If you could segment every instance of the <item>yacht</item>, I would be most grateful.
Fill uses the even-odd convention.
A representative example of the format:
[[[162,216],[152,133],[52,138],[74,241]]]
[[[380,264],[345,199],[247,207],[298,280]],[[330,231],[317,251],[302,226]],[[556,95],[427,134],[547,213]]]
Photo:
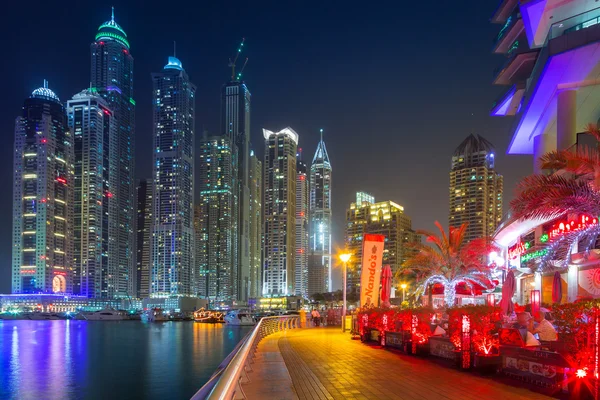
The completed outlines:
[[[101,321],[99,320],[108,321],[116,321],[123,320],[127,319],[126,315],[122,312],[111,308],[108,308],[94,312],[84,314],[85,319],[93,321]]]
[[[168,321],[170,320],[169,315],[168,313],[163,312],[163,310],[159,308],[152,308],[154,309],[145,310],[141,315],[141,321],[144,322],[161,322]]]
[[[255,325],[255,321],[252,314],[249,310],[230,310],[224,317],[225,323],[229,325],[248,326]]]
[[[205,310],[203,307],[194,313],[194,321],[202,323],[221,323],[225,322],[223,318],[223,313],[217,311]]]
[[[58,320],[62,319],[59,314],[55,313],[46,312],[42,312],[36,311],[37,312],[32,312],[25,315],[25,318],[31,320]]]

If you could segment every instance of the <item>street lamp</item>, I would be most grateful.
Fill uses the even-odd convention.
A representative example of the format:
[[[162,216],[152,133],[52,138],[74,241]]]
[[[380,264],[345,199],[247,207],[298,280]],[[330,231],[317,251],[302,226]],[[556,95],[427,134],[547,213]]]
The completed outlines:
[[[342,332],[345,332],[346,313],[347,283],[347,264],[351,257],[351,253],[343,253],[339,255],[339,257],[343,264],[343,297],[342,320]]]
[[[406,301],[405,300],[405,289],[407,288],[407,284],[405,283],[403,283],[399,286],[401,286],[403,295],[402,298],[402,302]]]

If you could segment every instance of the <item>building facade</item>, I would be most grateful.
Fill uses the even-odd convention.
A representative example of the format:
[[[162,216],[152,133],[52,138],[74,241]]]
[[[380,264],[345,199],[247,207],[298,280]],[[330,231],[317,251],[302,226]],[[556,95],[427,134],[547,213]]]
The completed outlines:
[[[113,112],[109,109],[106,101],[94,91],[88,89],[77,94],[67,102],[67,112],[69,128],[74,140],[74,214],[73,227],[74,259],[73,294],[86,297],[103,298],[113,298],[112,288],[116,286],[114,279],[118,277],[117,246],[116,240],[118,225],[118,208],[112,192],[117,185],[116,172],[118,163],[116,149],[117,145],[116,128]]]
[[[200,144],[199,167],[200,182],[198,206],[196,210],[196,268],[199,272],[199,279],[198,292],[200,296],[217,301],[230,301],[235,299],[234,284],[234,272],[236,268],[237,230],[237,199],[234,188],[237,171],[234,161],[234,145],[227,136],[215,136],[209,137],[205,131]]]
[[[295,239],[296,248],[295,249],[296,254],[295,263],[295,295],[304,297],[308,297],[308,266],[309,244],[309,234],[308,230],[309,222],[309,183],[307,166],[301,159],[301,150],[300,148],[296,168],[297,168],[296,187],[296,202]]]
[[[21,116],[16,119],[14,149],[13,218],[12,293],[59,293],[70,294],[73,290],[73,233],[74,165],[73,137],[68,130],[65,108],[53,91],[49,89],[44,80],[44,86],[35,90],[29,98],[25,100]]]
[[[502,218],[503,188],[503,177],[495,171],[495,152],[492,144],[482,137],[471,134],[457,147],[452,157],[452,162],[450,174],[449,199],[449,227],[458,227],[464,223],[468,223],[464,240],[469,241],[479,238],[488,238],[493,235]]]
[[[153,118],[154,138],[153,161],[153,198],[151,256],[151,272],[150,295],[154,297],[187,296],[193,295],[196,276],[194,258],[194,166],[195,124],[195,95],[196,87],[192,84],[179,59],[170,56],[162,72],[152,74],[153,86]]]
[[[346,250],[351,253],[352,257],[348,264],[347,281],[347,289],[349,293],[360,293],[360,279],[362,256],[363,238],[365,234],[379,234],[385,236],[383,259],[383,265],[389,264],[394,276],[410,253],[405,245],[418,241],[419,237],[412,229],[411,219],[404,212],[404,208],[396,203],[389,201],[369,203],[363,200],[361,204],[352,203],[346,214],[346,235],[345,242]],[[364,200],[358,196],[357,199]]]
[[[250,216],[249,220],[250,240],[250,287],[249,298],[260,298],[262,291],[262,268],[263,228],[262,192],[263,188],[263,180],[262,163],[251,150],[249,164],[250,172],[249,176],[250,188]]]
[[[138,181],[136,189],[137,206],[136,241],[136,273],[137,277],[136,298],[149,298],[150,278],[152,227],[152,212],[153,208],[152,199],[153,194],[152,187],[152,179],[142,179]]]
[[[263,168],[264,176],[264,193],[263,206],[264,216],[263,285],[262,290],[263,296],[287,296],[295,293],[295,255],[296,183],[296,155],[298,140],[298,134],[292,129],[288,127],[276,132],[263,129],[263,134],[266,142]]]
[[[332,170],[325,144],[323,140],[323,130],[321,130],[321,138],[318,144],[310,169],[310,223],[309,227],[310,237],[310,248],[311,254],[322,256],[322,264],[326,270],[325,292],[332,290],[331,270],[332,266],[331,253],[331,220],[332,216],[331,187],[331,182]]]
[[[117,258],[116,274],[114,278],[115,286],[109,289],[109,296],[124,297],[135,295],[135,274],[134,270],[135,244],[134,224],[135,220],[135,183],[134,178],[135,158],[135,101],[133,97],[133,59],[125,31],[114,21],[114,9],[112,18],[100,26],[91,47],[91,87],[107,101],[109,109],[113,112],[117,133],[117,151],[116,186],[111,192],[118,209],[118,220],[116,236]]]
[[[250,289],[250,254],[251,250],[250,213],[250,123],[251,95],[245,83],[232,77],[232,81],[223,86],[221,97],[221,123],[222,135],[227,136],[234,144],[234,156],[237,166],[237,174],[235,178],[235,193],[238,204],[237,216],[238,234],[237,238],[236,265],[233,278],[234,280],[233,297],[241,301],[247,301]]]

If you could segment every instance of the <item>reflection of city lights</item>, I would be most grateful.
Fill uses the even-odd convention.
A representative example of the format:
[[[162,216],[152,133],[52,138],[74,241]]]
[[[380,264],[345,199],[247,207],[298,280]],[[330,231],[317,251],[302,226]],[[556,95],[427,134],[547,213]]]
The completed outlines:
[[[587,375],[587,371],[584,369],[578,369],[576,372],[577,379],[578,378],[585,378]]]

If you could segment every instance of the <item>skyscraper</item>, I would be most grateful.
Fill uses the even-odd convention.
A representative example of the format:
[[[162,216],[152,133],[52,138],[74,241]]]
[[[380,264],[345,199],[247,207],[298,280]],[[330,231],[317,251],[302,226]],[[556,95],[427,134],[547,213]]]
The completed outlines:
[[[116,175],[118,162],[116,150],[117,142],[115,121],[106,101],[93,90],[89,89],[77,94],[67,102],[68,125],[74,139],[74,213],[73,228],[74,257],[73,294],[97,298],[110,298],[114,296],[115,280],[118,276],[117,244],[116,240],[118,225],[118,207],[112,193],[117,184]]]
[[[363,238],[365,234],[380,234],[385,236],[383,259],[383,264],[389,264],[394,275],[396,273],[409,254],[406,244],[418,241],[419,237],[412,229],[411,219],[404,212],[404,208],[396,203],[391,201],[379,202],[375,203],[373,198],[364,200],[364,193],[357,193],[357,201],[362,200],[361,204],[352,203],[346,213],[346,236],[345,243],[346,247],[353,255],[348,265],[347,282],[348,293],[358,293],[360,286]]]
[[[295,295],[308,297],[308,266],[309,244],[308,222],[309,216],[308,208],[309,202],[309,184],[306,165],[301,159],[302,149],[298,149],[296,188],[296,218],[295,225],[296,243],[295,272]]]
[[[154,297],[177,296],[189,296],[193,294],[196,276],[194,269],[194,149],[195,95],[196,87],[192,84],[179,59],[170,56],[162,72],[152,74],[153,86],[153,117],[154,137],[153,166],[153,195],[150,296]]]
[[[136,297],[141,298],[145,298],[149,297],[151,252],[152,226],[152,179],[143,179],[138,182],[136,190],[137,206],[137,214],[136,255],[136,273],[137,277],[136,282]]]
[[[464,239],[468,241],[478,238],[491,237],[501,220],[502,214],[503,177],[495,171],[495,157],[493,145],[488,141],[480,136],[476,136],[471,134],[457,147],[452,157],[452,162],[450,174],[449,203],[449,227],[456,227],[466,222],[468,225]]]
[[[200,156],[199,173],[200,177],[199,200],[196,212],[196,236],[197,240],[196,251],[196,268],[199,272],[199,295],[213,300],[224,301],[234,300],[234,272],[236,264],[234,254],[237,244],[237,220],[234,212],[237,206],[237,199],[234,194],[234,178],[237,172],[234,162],[233,144],[227,136],[217,136],[209,137],[205,131],[200,146]]]
[[[250,216],[249,221],[250,235],[250,287],[249,298],[255,298],[260,297],[261,293],[262,272],[262,246],[263,222],[262,197],[263,181],[262,162],[256,156],[252,150],[250,156],[249,168],[250,196]]]
[[[296,207],[296,153],[298,141],[298,134],[288,126],[277,133],[263,128],[263,134],[266,142],[264,168],[264,197],[263,201],[264,219],[264,251],[263,286],[262,291],[264,296],[285,296],[295,294],[295,229]]]
[[[321,128],[321,137],[316,150],[310,169],[310,248],[311,254],[322,257],[322,264],[326,270],[326,274],[325,291],[332,291],[331,270],[331,217],[332,213],[331,204],[331,180],[332,170],[325,144],[323,140],[323,131]]]
[[[234,145],[234,159],[237,166],[234,188],[238,206],[235,211],[237,220],[237,242],[234,254],[236,266],[233,275],[234,284],[233,291],[233,297],[241,301],[248,301],[250,273],[250,247],[256,245],[250,243],[250,184],[249,180],[250,172],[250,117],[251,95],[245,83],[233,74],[230,82],[223,86],[221,98],[221,123],[222,135],[228,137]]]
[[[24,103],[22,115],[16,119],[14,150],[13,218],[12,293],[72,293],[73,257],[73,227],[73,137],[68,131],[65,110],[59,99],[44,80],[44,86],[35,90]]]
[[[133,58],[130,53],[130,48],[125,31],[114,21],[114,8],[112,18],[100,26],[91,47],[91,81],[93,89],[106,100],[115,120],[118,142],[116,148],[117,159],[116,178],[117,186],[111,191],[118,210],[118,221],[115,241],[117,246],[117,260],[116,273],[114,280],[115,286],[109,290],[116,297],[123,297],[135,294],[134,254],[135,238],[134,232],[135,188],[134,176],[135,102],[133,98]]]

